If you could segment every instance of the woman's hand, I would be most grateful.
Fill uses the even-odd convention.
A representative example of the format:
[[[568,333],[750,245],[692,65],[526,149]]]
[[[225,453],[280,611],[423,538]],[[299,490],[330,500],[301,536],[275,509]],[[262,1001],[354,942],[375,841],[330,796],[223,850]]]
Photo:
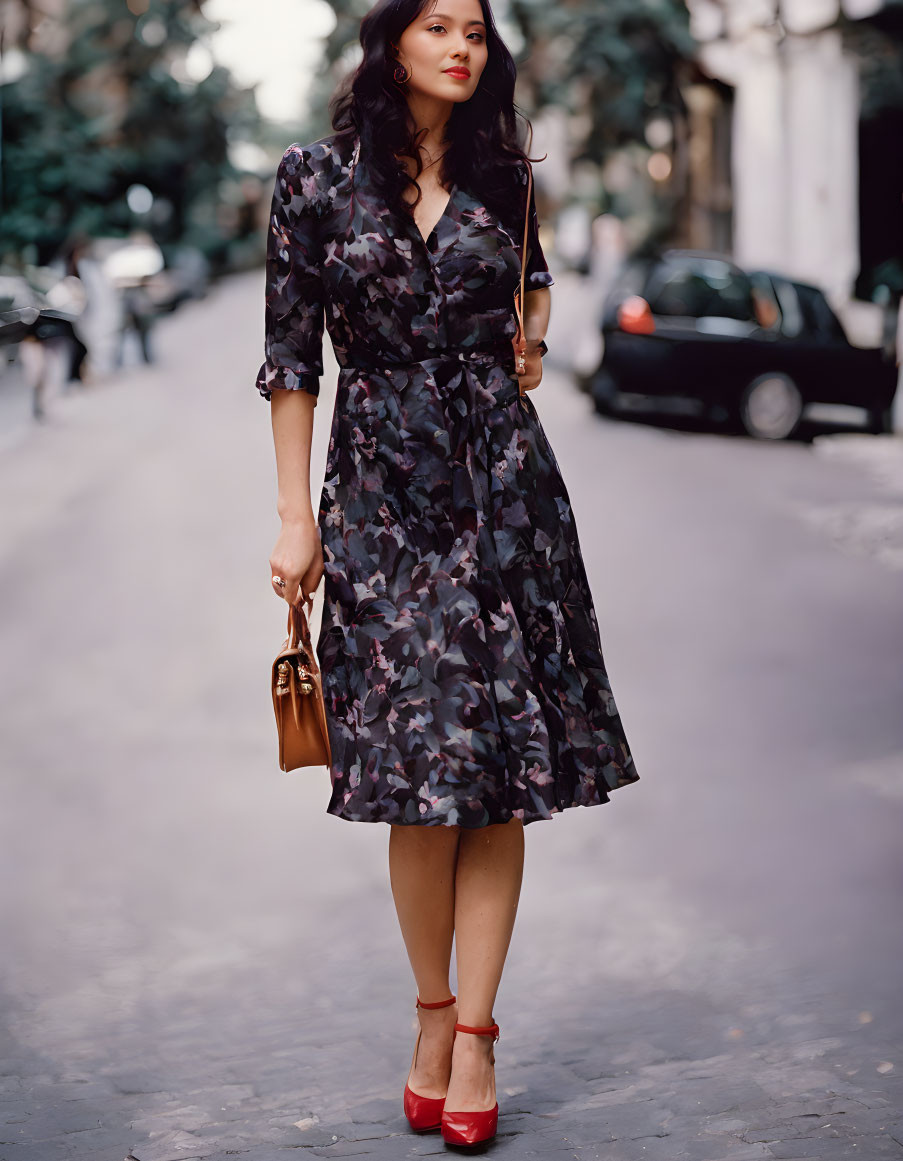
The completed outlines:
[[[542,378],[542,356],[538,350],[532,353],[528,349],[525,356],[526,370],[517,376],[522,390],[530,390],[539,386]]]
[[[521,391],[531,390],[538,386],[542,378],[542,355],[547,349],[543,337],[547,332],[551,310],[551,291],[549,287],[539,287],[526,292],[524,297],[523,316],[523,334],[526,338],[526,368],[523,374],[518,375]]]
[[[281,577],[285,582],[284,588],[271,581],[273,590],[290,604],[298,604],[303,597],[312,596],[319,584],[324,570],[322,548],[317,522],[312,517],[304,520],[283,520],[281,531],[269,560],[271,575]]]

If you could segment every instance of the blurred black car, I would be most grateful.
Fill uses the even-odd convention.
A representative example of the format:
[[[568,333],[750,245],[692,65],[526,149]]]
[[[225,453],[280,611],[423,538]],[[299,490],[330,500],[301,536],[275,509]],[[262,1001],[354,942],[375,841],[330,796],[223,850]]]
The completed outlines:
[[[75,338],[74,325],[82,309],[82,304],[73,301],[65,280],[54,271],[47,271],[49,278],[43,280],[52,285],[49,294],[21,275],[0,271],[0,347],[15,344],[30,336],[44,342],[61,336],[71,340]],[[35,269],[34,274],[43,273],[46,268]],[[54,295],[53,286],[61,292]]]
[[[604,353],[600,366],[584,383],[600,413],[617,413],[625,392],[651,397],[681,397],[697,400],[709,415],[729,419],[755,438],[784,439],[795,433],[807,403],[850,404],[867,410],[869,430],[879,434],[889,430],[899,368],[881,349],[863,349],[851,345],[840,322],[821,290],[768,271],[745,271],[723,256],[684,250],[668,250],[658,257],[629,262],[605,303],[602,321]]]
[[[17,343],[34,332],[32,331],[46,305],[45,300],[20,276],[0,273],[0,346]]]

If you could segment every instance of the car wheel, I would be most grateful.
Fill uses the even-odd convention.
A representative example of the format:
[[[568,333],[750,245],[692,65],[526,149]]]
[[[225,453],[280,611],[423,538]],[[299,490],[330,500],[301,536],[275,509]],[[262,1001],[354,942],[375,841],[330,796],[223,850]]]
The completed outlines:
[[[739,406],[739,416],[745,432],[753,438],[777,440],[789,438],[799,425],[803,410],[803,401],[797,386],[790,377],[782,373],[772,372],[757,377],[744,389]]]
[[[596,413],[603,415],[613,415],[617,413],[620,394],[616,379],[606,370],[600,369],[591,380],[590,391]]]
[[[880,407],[869,410],[868,427],[868,431],[873,434],[879,435],[884,434],[891,434],[893,431],[893,420],[892,407]]]

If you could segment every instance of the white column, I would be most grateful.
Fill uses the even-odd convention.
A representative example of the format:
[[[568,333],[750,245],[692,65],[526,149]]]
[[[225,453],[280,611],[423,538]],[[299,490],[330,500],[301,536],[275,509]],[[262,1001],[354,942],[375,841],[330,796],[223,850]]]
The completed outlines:
[[[780,17],[785,28],[792,34],[805,34],[827,28],[836,22],[840,14],[839,0],[781,0]]]
[[[845,15],[852,19],[862,19],[873,15],[882,9],[885,5],[885,0],[844,0],[842,5]]]
[[[739,58],[736,76],[733,143],[734,231],[734,256],[740,264],[782,266],[787,252],[786,220],[787,187],[784,152],[784,117],[783,78],[774,42],[771,35],[753,32],[736,50]]]
[[[784,269],[800,278],[821,285],[836,303],[848,298],[858,267],[858,83],[855,63],[844,54],[839,32],[831,30],[802,38],[789,37],[784,44],[786,131],[787,246]]]

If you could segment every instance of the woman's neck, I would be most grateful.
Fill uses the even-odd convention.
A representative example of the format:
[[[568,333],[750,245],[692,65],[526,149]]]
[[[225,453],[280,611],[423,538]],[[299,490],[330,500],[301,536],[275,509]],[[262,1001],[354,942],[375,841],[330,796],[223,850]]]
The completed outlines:
[[[421,150],[427,154],[427,160],[434,158],[443,152],[447,145],[446,134],[453,105],[450,101],[415,93],[408,96],[409,121],[416,135],[420,134],[418,143]]]

